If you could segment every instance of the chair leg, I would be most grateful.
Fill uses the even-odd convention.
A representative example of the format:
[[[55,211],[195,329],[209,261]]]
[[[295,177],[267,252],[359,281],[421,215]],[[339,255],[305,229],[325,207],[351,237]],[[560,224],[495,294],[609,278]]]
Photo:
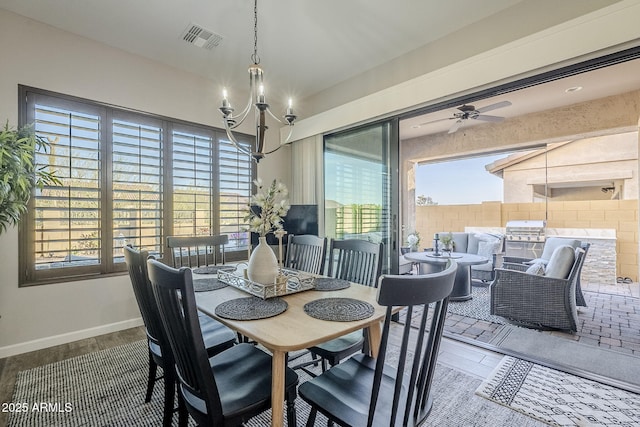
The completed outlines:
[[[153,359],[152,355],[149,349],[149,368],[147,388],[145,399],[145,403],[149,403],[152,395],[155,382],[157,373],[157,365]]]
[[[289,392],[286,400],[287,420],[288,427],[296,427],[297,423],[297,416],[295,406],[296,392],[295,388]]]
[[[171,367],[166,367],[164,374],[164,401],[163,424],[164,427],[172,427],[174,407],[176,384],[175,379],[175,373]]]
[[[313,408],[312,408],[310,412],[310,414],[306,424],[306,427],[312,427],[314,426],[317,413],[317,409]]]
[[[178,426],[181,427],[187,427],[189,419],[189,414],[186,407],[184,400],[179,390],[178,393]]]

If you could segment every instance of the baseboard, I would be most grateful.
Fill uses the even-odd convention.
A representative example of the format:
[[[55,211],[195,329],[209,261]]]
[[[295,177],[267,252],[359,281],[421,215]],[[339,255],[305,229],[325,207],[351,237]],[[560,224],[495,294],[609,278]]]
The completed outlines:
[[[137,318],[99,326],[49,337],[39,339],[2,347],[0,347],[0,359],[47,348],[105,334],[119,331],[143,325],[142,318]]]

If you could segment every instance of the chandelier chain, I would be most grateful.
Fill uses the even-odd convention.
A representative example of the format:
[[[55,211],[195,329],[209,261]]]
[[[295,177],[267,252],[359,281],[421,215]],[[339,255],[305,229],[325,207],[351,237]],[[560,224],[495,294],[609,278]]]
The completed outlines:
[[[254,0],[254,52],[251,58],[254,64],[256,64],[256,65],[260,63],[260,59],[257,52],[258,34],[258,19],[257,4],[257,0]]]

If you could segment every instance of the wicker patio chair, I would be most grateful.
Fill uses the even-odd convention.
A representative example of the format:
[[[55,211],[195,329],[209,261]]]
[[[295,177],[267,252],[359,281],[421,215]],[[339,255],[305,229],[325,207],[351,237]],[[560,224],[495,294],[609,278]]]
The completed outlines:
[[[581,247],[575,251],[575,256],[571,270],[567,278],[563,279],[554,278],[532,274],[526,272],[506,269],[496,269],[496,277],[491,286],[491,314],[501,316],[524,326],[544,329],[549,328],[566,330],[577,332],[576,286],[580,271],[584,262],[585,252]]]
[[[535,260],[521,257],[505,256],[503,260],[502,268],[511,270],[522,271],[522,272],[526,271]],[[580,266],[580,268],[577,273],[576,292],[576,305],[579,306],[586,307],[587,305],[581,286],[581,272],[584,261]],[[584,257],[586,257],[590,247],[590,243],[582,243],[578,245],[585,251]]]

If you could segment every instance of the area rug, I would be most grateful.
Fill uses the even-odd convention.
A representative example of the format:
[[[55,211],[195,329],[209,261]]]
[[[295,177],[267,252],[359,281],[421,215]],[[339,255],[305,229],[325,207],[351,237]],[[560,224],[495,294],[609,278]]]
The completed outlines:
[[[624,383],[628,383],[632,391],[640,390],[640,358],[627,354],[592,345],[584,344],[547,333],[526,328],[509,325],[502,328],[489,343],[516,356],[535,361],[544,365],[551,365],[575,374],[591,373],[603,378],[593,378],[603,382],[613,380]]]
[[[499,324],[505,324],[506,322],[503,317],[492,315],[490,313],[490,286],[472,286],[472,299],[465,301],[450,301],[448,307],[448,313],[452,313],[464,316]]]
[[[618,389],[589,380],[506,355],[493,372],[480,386],[476,391],[478,395],[554,426],[614,426],[630,427],[640,425],[640,395]]]
[[[157,382],[151,402],[144,405],[148,358],[145,340],[133,343],[69,359],[18,373],[12,401],[25,403],[27,411],[10,413],[8,423],[9,427],[120,426],[161,426],[162,412],[162,381]],[[468,427],[473,426],[511,426],[534,427],[544,425],[538,421],[503,406],[494,403],[473,394],[482,381],[438,364],[432,391],[434,398],[434,407],[424,426]],[[300,397],[296,402],[298,425],[304,426],[310,409]],[[247,427],[264,427],[270,425],[270,411],[250,420]],[[320,416],[316,420],[317,426],[326,426],[326,419]],[[306,374],[300,372],[300,382],[308,380]],[[177,416],[173,423],[177,426]]]

